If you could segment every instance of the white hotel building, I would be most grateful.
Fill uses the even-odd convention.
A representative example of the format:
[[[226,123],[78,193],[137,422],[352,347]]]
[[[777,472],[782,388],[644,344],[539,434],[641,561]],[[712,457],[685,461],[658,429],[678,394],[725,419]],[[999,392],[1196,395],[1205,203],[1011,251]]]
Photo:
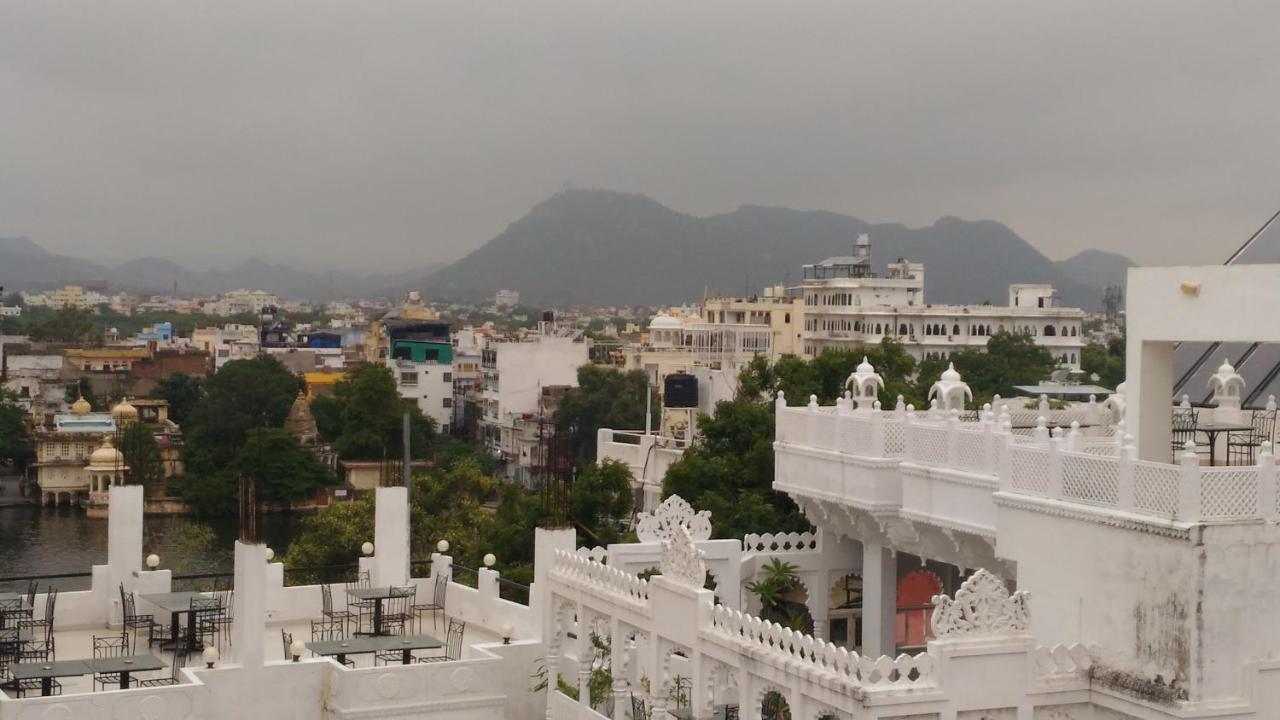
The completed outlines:
[[[803,307],[802,344],[804,356],[813,357],[825,349],[878,343],[885,337],[896,338],[916,359],[946,358],[958,350],[984,347],[991,335],[1003,331],[1026,334],[1050,350],[1063,366],[1078,368],[1085,341],[1081,327],[1086,314],[1080,309],[1060,307],[1055,289],[1047,284],[1015,284],[1008,287],[1008,305],[930,305],[925,300],[924,265],[900,260],[889,264],[884,278],[871,271],[870,241],[865,234],[858,238],[854,256],[831,257],[817,264],[803,266],[803,281],[798,289]]]

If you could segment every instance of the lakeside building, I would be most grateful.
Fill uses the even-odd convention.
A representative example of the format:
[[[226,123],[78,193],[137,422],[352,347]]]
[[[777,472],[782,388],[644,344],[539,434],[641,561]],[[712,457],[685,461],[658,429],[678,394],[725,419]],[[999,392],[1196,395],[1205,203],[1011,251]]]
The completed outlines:
[[[38,429],[34,435],[36,455],[36,480],[42,503],[49,505],[105,506],[108,488],[125,482],[127,469],[117,443],[119,431],[140,420],[154,426],[164,477],[182,476],[184,468],[181,452],[183,445],[180,429],[168,416],[168,406],[165,400],[123,400],[106,412],[95,412],[82,396],[71,405],[70,412],[55,414],[52,424]]]

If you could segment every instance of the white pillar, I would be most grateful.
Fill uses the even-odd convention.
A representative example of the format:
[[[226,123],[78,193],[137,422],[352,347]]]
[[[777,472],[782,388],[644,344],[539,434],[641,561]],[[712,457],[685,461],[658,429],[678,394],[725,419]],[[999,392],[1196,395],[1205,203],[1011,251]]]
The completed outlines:
[[[534,616],[541,618],[540,626],[544,633],[542,639],[549,642],[550,632],[554,627],[555,621],[550,595],[550,587],[549,574],[551,570],[556,549],[573,552],[576,547],[576,533],[572,528],[558,529],[535,528],[534,582],[530,590],[530,609]]]
[[[108,558],[112,587],[123,581],[127,589],[131,587],[134,574],[142,569],[143,549],[143,487],[139,485],[129,486],[116,486],[109,489],[108,504]]]
[[[1148,341],[1140,343],[1135,354],[1131,342],[1126,371],[1126,429],[1136,438],[1139,458],[1150,461],[1168,462],[1172,454],[1171,447],[1172,401],[1170,396],[1173,383],[1173,343]]]
[[[381,587],[406,584],[409,576],[408,540],[409,536],[409,508],[407,487],[377,487],[375,502],[375,548],[372,584]]]
[[[895,650],[896,590],[897,582],[896,559],[889,549],[881,545],[863,542],[863,585],[862,654],[867,657],[875,658],[881,655],[893,655]]]
[[[234,617],[232,631],[232,651],[235,661],[243,667],[250,668],[262,666],[265,658],[264,653],[266,609],[266,569],[265,544],[247,544],[237,540],[235,544],[234,591]]]

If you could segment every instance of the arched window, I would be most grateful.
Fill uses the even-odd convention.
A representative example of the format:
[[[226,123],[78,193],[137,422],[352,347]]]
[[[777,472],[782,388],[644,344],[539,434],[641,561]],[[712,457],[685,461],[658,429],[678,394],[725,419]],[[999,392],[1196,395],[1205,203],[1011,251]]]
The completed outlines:
[[[1046,325],[1044,328],[1044,335],[1047,337],[1051,337],[1056,335],[1056,328],[1051,325]]]
[[[908,326],[904,323],[899,325],[899,335],[904,336],[908,335]]]
[[[881,324],[877,323],[875,333],[878,334],[883,334],[883,329]]]
[[[1076,337],[1078,332],[1078,331],[1077,327],[1073,326],[1071,328],[1071,333],[1070,333],[1072,337]]]
[[[961,333],[960,327],[958,323],[953,325],[953,330],[952,334],[958,337]]]

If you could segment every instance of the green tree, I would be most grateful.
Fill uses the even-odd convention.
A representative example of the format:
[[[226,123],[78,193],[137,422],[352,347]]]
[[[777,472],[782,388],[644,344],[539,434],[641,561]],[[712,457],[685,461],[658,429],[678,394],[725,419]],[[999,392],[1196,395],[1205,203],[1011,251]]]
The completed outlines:
[[[340,436],[342,429],[342,419],[343,403],[337,397],[327,396],[314,396],[310,402],[310,408],[312,415],[316,422],[318,434],[322,442],[333,443]]]
[[[102,410],[104,407],[104,402],[95,395],[90,379],[82,375],[67,385],[64,394],[65,401],[69,404],[73,403],[78,399],[82,397],[87,401],[94,410]]]
[[[1051,352],[1046,348],[1037,344],[1031,336],[1019,333],[999,332],[989,338],[985,353],[978,350],[966,350],[952,354],[950,361],[973,391],[975,406],[989,402],[994,394],[1010,397],[1016,394],[1015,385],[1035,384],[1048,377],[1058,364]]]
[[[19,469],[24,468],[34,459],[34,448],[27,423],[25,410],[17,401],[16,397],[10,392],[0,389],[0,463],[9,463]]]
[[[811,360],[785,355],[771,365],[762,357],[755,358],[740,372],[738,398],[753,400],[772,399],[778,391],[783,391],[789,406],[806,405],[811,395],[816,395],[820,404],[829,405],[846,390],[845,383],[865,356],[885,382],[878,399],[887,407],[892,407],[900,394],[907,403],[919,403],[920,395],[915,383],[916,363],[899,341],[885,337],[879,345],[846,349],[828,348]]]
[[[355,563],[361,554],[361,547],[364,542],[372,542],[374,535],[374,510],[372,497],[351,502],[331,505],[308,517],[302,523],[299,533],[291,543],[285,557],[286,566],[300,567],[341,566]]]
[[[127,469],[125,473],[125,481],[130,484],[140,484],[145,487],[147,494],[158,494],[162,491],[165,478],[160,448],[156,440],[154,426],[139,422],[134,422],[127,425],[120,431],[117,443]]]
[[[414,458],[428,457],[435,425],[413,402],[404,400],[399,394],[395,378],[390,369],[382,365],[366,363],[355,368],[349,376],[335,385],[334,398],[340,408],[338,415],[340,422],[334,445],[339,455],[345,459],[366,459],[397,458],[402,456],[403,437],[402,426],[404,412],[410,414],[410,449]],[[331,433],[333,425],[333,408],[322,403],[321,409]],[[317,418],[318,430],[321,421]]]
[[[644,428],[648,376],[642,370],[624,371],[598,365],[584,365],[577,370],[578,386],[569,390],[561,400],[554,419],[557,431],[568,433],[574,453],[581,463],[593,462],[596,456],[596,431],[601,428],[632,430]],[[657,424],[659,403],[655,397],[651,405],[655,428]]]
[[[300,386],[299,380],[277,360],[269,356],[260,356],[256,358],[230,361],[207,381],[206,395],[196,404],[189,417],[189,426],[186,430],[188,470],[197,475],[210,475],[226,466],[244,444],[248,430],[263,427],[280,427],[287,416]]]
[[[592,544],[605,545],[622,540],[617,521],[629,519],[635,504],[632,473],[625,463],[614,460],[606,460],[601,463],[592,463],[583,467],[575,480],[572,490],[572,517],[577,526],[591,536]]]
[[[663,495],[678,494],[696,507],[711,511],[714,535],[721,538],[738,538],[749,532],[801,531],[811,529],[809,524],[789,497],[772,489],[774,458],[772,445],[774,440],[774,418],[771,404],[758,401],[736,400],[717,403],[714,417],[702,416],[699,420],[702,436],[667,472],[663,484]]]
[[[27,332],[33,340],[81,344],[100,340],[100,336],[90,319],[90,311],[73,308],[62,308],[48,315],[43,316],[28,323]]]
[[[1100,344],[1090,344],[1083,349],[1081,357],[1081,369],[1091,375],[1098,374],[1098,383],[1113,390],[1124,381],[1126,360],[1125,338],[1121,337],[1110,338],[1105,346]]]
[[[160,380],[154,393],[155,396],[168,402],[169,418],[180,425],[184,425],[195,409],[205,397],[205,390],[203,382],[198,378],[182,373],[174,373]]]
[[[248,432],[243,446],[237,454],[233,467],[236,475],[250,476],[256,478],[256,494],[260,501],[288,502],[305,499],[317,490],[335,484],[336,478],[331,470],[310,450],[299,445],[289,432],[281,428],[263,428]]]

